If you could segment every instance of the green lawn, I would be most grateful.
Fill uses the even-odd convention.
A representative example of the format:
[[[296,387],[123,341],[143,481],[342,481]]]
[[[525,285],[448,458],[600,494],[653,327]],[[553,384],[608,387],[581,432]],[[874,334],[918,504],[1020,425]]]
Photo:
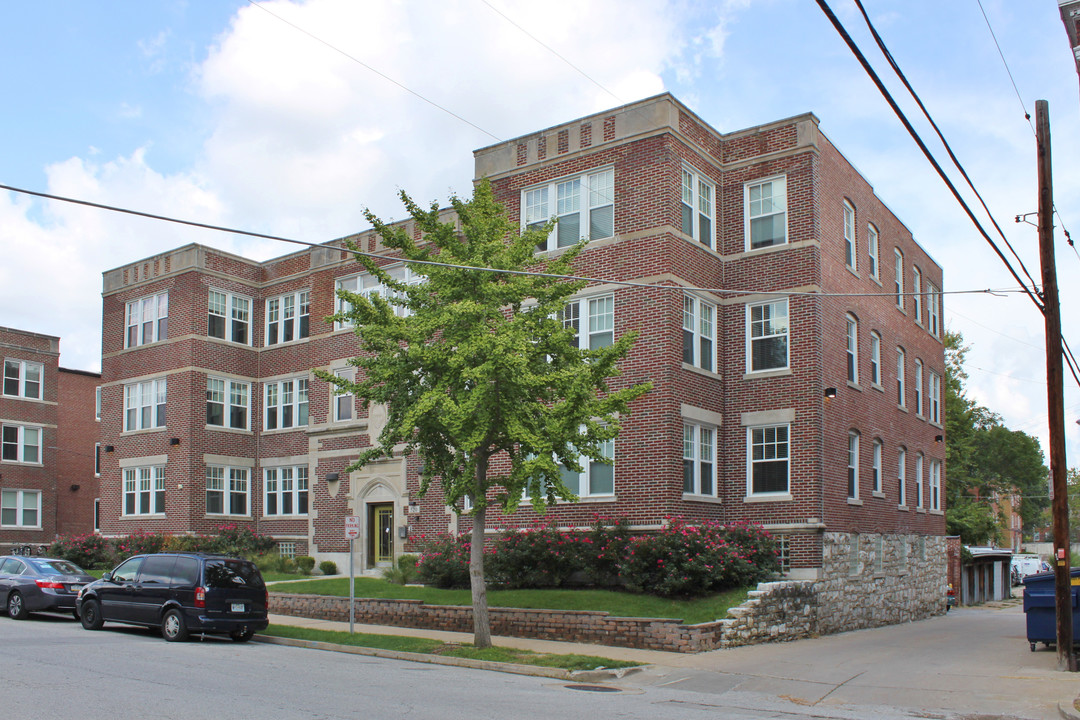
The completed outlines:
[[[545,609],[606,611],[615,616],[636,617],[677,618],[688,624],[707,622],[726,617],[729,608],[741,604],[747,597],[748,587],[706,597],[691,599],[670,599],[632,593],[592,589],[492,590],[488,592],[488,606]],[[356,578],[355,596],[359,598],[416,599],[435,605],[471,606],[470,590],[446,590],[423,586],[400,586],[378,578]],[[313,594],[349,597],[349,578],[340,576],[270,586],[271,592]]]
[[[479,650],[468,644],[447,643],[424,638],[317,630],[272,624],[259,634],[345,645],[473,659],[494,662],[514,663],[567,669],[571,671],[596,669],[600,667],[609,668],[633,667],[640,663],[615,660],[596,656],[547,654],[502,647],[495,647]]]

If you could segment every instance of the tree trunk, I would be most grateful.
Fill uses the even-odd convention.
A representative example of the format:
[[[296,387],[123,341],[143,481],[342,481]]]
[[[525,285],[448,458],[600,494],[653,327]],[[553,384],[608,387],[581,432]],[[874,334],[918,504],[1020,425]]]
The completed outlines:
[[[470,558],[470,581],[473,605],[474,625],[474,647],[479,648],[486,648],[492,646],[484,573],[484,557],[483,553],[486,525],[486,508],[482,505],[474,510]]]

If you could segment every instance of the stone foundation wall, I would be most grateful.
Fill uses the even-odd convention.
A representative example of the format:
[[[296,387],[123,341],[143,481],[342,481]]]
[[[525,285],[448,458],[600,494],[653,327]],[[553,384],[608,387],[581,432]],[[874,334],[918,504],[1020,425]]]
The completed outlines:
[[[492,634],[688,653],[767,642],[788,641],[811,636],[913,621],[945,613],[946,567],[945,538],[937,536],[826,533],[823,538],[823,566],[819,580],[761,582],[742,605],[731,609],[728,618],[696,625],[683,625],[679,619],[632,618],[615,617],[603,612],[489,608]],[[418,600],[355,599],[355,622],[472,633],[472,607],[428,605]],[[338,621],[349,620],[348,598],[280,593],[270,593],[270,612]]]

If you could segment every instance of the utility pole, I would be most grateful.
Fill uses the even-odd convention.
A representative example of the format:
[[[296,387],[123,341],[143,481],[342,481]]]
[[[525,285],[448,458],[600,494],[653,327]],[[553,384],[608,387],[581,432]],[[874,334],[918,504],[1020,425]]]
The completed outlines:
[[[1073,634],[1066,469],[1066,458],[1064,428],[1062,341],[1053,238],[1053,201],[1049,118],[1047,101],[1039,99],[1036,103],[1036,135],[1037,143],[1039,239],[1043,285],[1043,309],[1045,324],[1050,462],[1053,491],[1053,528],[1055,555],[1055,590],[1058,669],[1076,672],[1077,666],[1073,650]]]

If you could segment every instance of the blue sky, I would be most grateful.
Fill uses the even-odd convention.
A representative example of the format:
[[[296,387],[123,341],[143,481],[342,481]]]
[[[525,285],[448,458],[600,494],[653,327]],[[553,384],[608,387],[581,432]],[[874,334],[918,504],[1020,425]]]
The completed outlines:
[[[655,1],[651,0],[447,0],[437,3],[336,0],[248,2],[55,2],[0,5],[0,184],[316,242],[362,230],[365,206],[387,219],[402,215],[394,193],[402,187],[421,200],[445,202],[450,192],[469,193],[473,149],[668,90],[720,131],[730,131],[810,111],[821,119],[821,127],[944,268],[946,291],[1015,287],[1015,283],[945,189],[818,7],[812,0]],[[1012,223],[1015,215],[1036,210],[1034,133],[1022,114],[1039,98],[1050,101],[1056,199],[1065,227],[1080,235],[1080,179],[1070,170],[1080,149],[1080,83],[1055,0],[981,0],[1024,101],[1017,98],[977,0],[864,0],[871,17],[1032,273],[1038,272],[1036,228]],[[263,259],[293,248],[52,203],[0,190],[0,324],[61,336],[62,366],[93,370],[100,368],[101,272],[190,241]],[[969,389],[976,400],[1004,416],[1008,426],[1046,438],[1042,318],[1025,298],[1008,295],[947,295],[944,320],[969,342]],[[1059,235],[1057,247],[1065,336],[1079,352],[1080,258]],[[851,0],[829,1],[894,93],[900,93]],[[1080,391],[1070,382],[1065,393],[1070,457],[1080,450]],[[464,123],[376,74],[372,68],[483,129]],[[926,122],[915,122],[929,142]],[[914,103],[900,102],[914,118]]]

